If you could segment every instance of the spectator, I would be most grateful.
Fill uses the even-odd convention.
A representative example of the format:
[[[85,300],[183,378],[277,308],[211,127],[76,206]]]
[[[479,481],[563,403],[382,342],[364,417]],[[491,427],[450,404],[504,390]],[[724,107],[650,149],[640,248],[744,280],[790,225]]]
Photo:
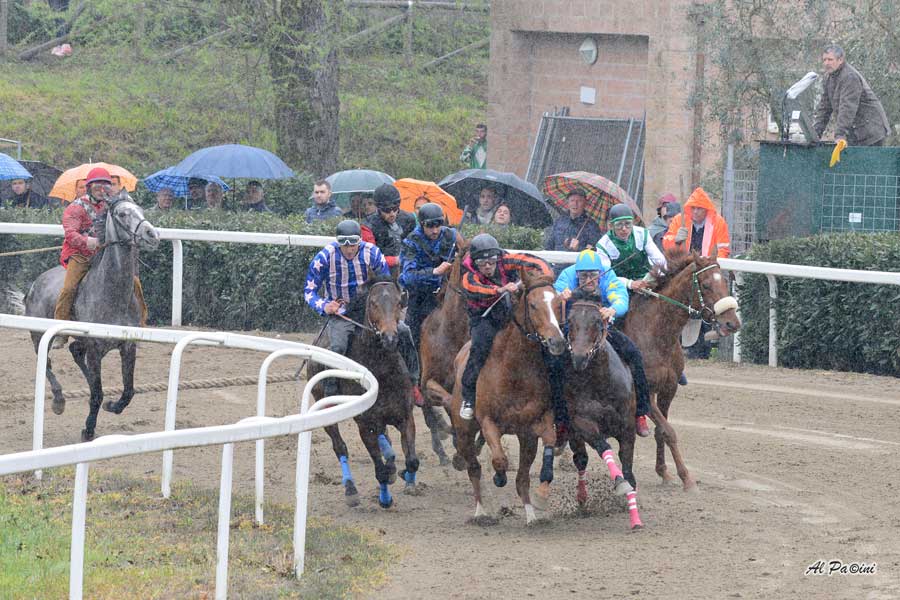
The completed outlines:
[[[424,204],[429,203],[427,197],[423,196],[419,196],[414,202],[414,213],[418,218],[418,211]]]
[[[188,186],[188,196],[185,207],[187,210],[198,209],[202,209],[205,205],[205,187],[208,181],[198,178],[192,178],[189,179]]]
[[[498,204],[499,196],[496,189],[490,185],[482,188],[479,195],[478,206],[474,213],[470,211],[470,207],[467,207],[463,220],[464,224],[476,224],[487,225],[492,222],[494,213]]]
[[[50,201],[32,190],[32,179],[15,179],[11,181],[11,187],[13,195],[5,204],[10,208],[23,208],[48,209],[52,207]]]
[[[223,208],[224,194],[223,188],[218,183],[210,182],[205,187],[205,193],[206,207],[207,209],[220,210]]]
[[[77,179],[76,182],[76,199],[85,196],[87,193],[86,179]]]
[[[585,211],[587,193],[581,189],[576,189],[568,193],[567,198],[568,213],[559,217],[547,231],[544,245],[546,250],[579,252],[585,249],[593,249],[602,234],[598,225]]]
[[[117,196],[122,189],[121,180],[120,176],[112,175],[111,177],[112,183],[109,189],[109,193],[111,198]]]
[[[493,220],[493,224],[505,227],[509,226],[511,223],[511,213],[510,208],[506,203],[501,203],[494,212]]]
[[[406,238],[416,227],[416,218],[410,213],[400,210],[400,197],[398,189],[390,184],[383,184],[374,191],[374,198],[377,209],[377,213],[366,218],[365,225],[371,229],[378,247],[384,256],[390,268],[394,273],[399,265],[399,256],[403,250],[402,240]]]
[[[815,132],[821,137],[833,113],[835,113],[835,141],[844,140],[846,145],[869,146],[882,146],[891,128],[883,106],[863,76],[851,65],[845,62],[844,50],[840,46],[833,45],[826,47],[822,58],[825,74],[823,95],[816,112]]]
[[[657,233],[652,238],[657,247],[661,249],[663,248],[663,240],[669,225],[674,217],[682,213],[682,208],[680,202],[668,202],[663,206],[660,218],[665,222],[665,228]]]
[[[249,182],[248,181],[244,203],[244,210],[251,212],[260,212],[269,213],[273,212],[266,206],[264,199],[264,190],[262,184],[258,181],[254,180]]]
[[[169,188],[161,188],[156,194],[156,203],[152,210],[166,212],[172,208],[174,200],[174,192]]]
[[[314,205],[307,209],[305,213],[306,222],[309,223],[343,216],[343,211],[333,202],[332,197],[331,185],[325,178],[314,182],[313,195]]]
[[[350,208],[343,214],[348,218],[356,220],[360,220],[365,217],[365,213],[363,211],[363,202],[364,198],[363,194],[355,193],[350,196]]]
[[[656,237],[663,235],[668,227],[668,224],[662,216],[662,210],[665,205],[671,202],[676,202],[677,200],[674,194],[668,192],[658,198],[656,212],[657,216],[650,225],[647,230],[652,239],[656,242]],[[660,248],[663,246],[657,244]]]
[[[374,200],[372,196],[367,194],[363,200],[363,212],[365,217],[368,217],[376,213],[377,213],[377,207]]]
[[[475,169],[487,169],[487,125],[480,123],[475,126],[475,135],[470,140],[460,155],[460,161],[466,164],[468,168]]]

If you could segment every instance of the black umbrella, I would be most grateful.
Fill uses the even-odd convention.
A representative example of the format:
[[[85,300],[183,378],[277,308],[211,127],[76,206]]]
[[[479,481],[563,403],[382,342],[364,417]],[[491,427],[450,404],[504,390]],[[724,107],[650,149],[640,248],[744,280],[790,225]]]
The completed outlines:
[[[513,224],[541,228],[549,226],[552,222],[551,213],[544,197],[535,185],[519,177],[513,173],[496,171],[488,169],[467,169],[447,176],[438,185],[456,198],[459,206],[470,214],[477,210],[480,191],[485,187],[490,185],[497,191],[501,201],[509,206],[513,216]]]
[[[47,197],[52,189],[55,182],[61,174],[61,170],[54,167],[38,161],[27,161],[23,160],[18,162],[30,172],[33,177],[31,181],[33,191],[42,196]],[[10,181],[2,181],[0,184],[0,197],[5,198],[12,196]]]

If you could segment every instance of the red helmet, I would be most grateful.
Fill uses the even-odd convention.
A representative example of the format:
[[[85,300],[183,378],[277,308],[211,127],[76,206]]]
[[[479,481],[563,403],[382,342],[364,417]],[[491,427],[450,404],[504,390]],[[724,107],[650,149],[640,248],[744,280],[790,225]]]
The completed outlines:
[[[95,167],[87,174],[86,185],[90,186],[92,183],[99,182],[104,182],[111,184],[112,182],[110,174],[105,168],[99,167]]]

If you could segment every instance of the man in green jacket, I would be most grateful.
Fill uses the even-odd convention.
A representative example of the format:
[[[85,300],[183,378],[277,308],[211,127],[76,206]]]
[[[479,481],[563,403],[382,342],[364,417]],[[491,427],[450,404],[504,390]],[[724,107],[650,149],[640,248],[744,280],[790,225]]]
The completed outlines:
[[[821,137],[833,113],[835,114],[835,141],[844,140],[849,146],[882,146],[891,128],[883,106],[863,76],[851,65],[845,62],[844,50],[840,46],[832,45],[826,48],[822,57],[825,73],[823,97],[816,111],[815,131]]]
[[[486,169],[487,145],[487,125],[480,123],[475,126],[475,135],[466,146],[460,156],[460,160],[472,169]]]

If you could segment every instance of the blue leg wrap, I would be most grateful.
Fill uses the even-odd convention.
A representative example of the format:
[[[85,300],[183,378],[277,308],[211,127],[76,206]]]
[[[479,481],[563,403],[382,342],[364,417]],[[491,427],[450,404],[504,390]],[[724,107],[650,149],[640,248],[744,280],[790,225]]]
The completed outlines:
[[[416,478],[416,471],[404,470],[403,477],[407,484],[415,484]]]
[[[552,447],[544,447],[542,466],[540,473],[540,481],[550,483],[553,479],[553,461],[554,459]]]
[[[388,483],[381,483],[380,486],[379,497],[379,501],[382,506],[386,508],[392,505],[393,500],[388,487]]]
[[[342,455],[339,458],[342,474],[342,485],[346,485],[348,481],[354,481],[349,467],[348,460],[347,456]]]
[[[378,436],[378,441],[380,449],[385,460],[388,461],[395,458],[395,454],[393,449],[388,439],[383,433]]]

